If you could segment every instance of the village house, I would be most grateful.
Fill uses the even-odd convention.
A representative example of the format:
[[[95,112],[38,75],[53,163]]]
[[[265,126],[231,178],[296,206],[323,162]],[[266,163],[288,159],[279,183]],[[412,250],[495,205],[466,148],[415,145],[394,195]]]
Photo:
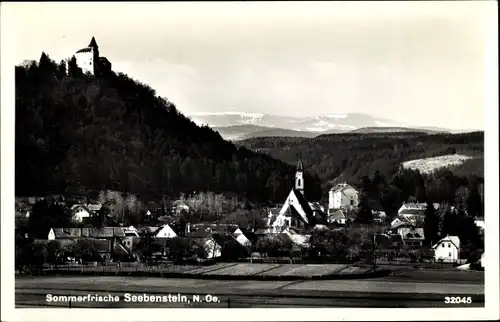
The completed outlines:
[[[154,236],[157,238],[174,238],[179,237],[179,235],[174,229],[171,225],[167,224],[163,226],[158,228],[154,233]]]
[[[438,241],[435,245],[431,246],[434,251],[434,257],[436,261],[451,262],[458,262],[460,253],[460,240],[458,236],[449,236],[449,235]]]
[[[402,229],[407,228],[415,228],[415,224],[403,218],[400,219],[402,220],[399,220],[396,222],[391,223],[390,231],[400,234],[401,234]]]
[[[102,208],[102,204],[98,203],[92,204],[93,203],[89,203],[88,205],[87,203],[87,208],[91,211],[95,213],[97,212]]]
[[[70,209],[72,216],[72,220],[76,222],[81,223],[85,221],[88,221],[91,217],[95,215],[95,212],[88,208],[87,205],[83,204],[74,204]]]
[[[357,207],[359,202],[359,192],[355,188],[350,185],[346,183],[340,183],[331,188],[329,192],[329,209],[341,209],[345,208],[350,209]]]
[[[403,242],[403,246],[419,247],[423,246],[424,240],[425,242],[424,230],[423,228],[405,227],[400,227],[397,232],[401,235]]]
[[[190,233],[188,238],[192,240],[201,247],[204,253],[203,257],[206,259],[213,259],[218,258],[222,256],[229,257],[238,255],[238,253],[246,252],[244,247],[234,236],[229,233],[212,232],[212,229],[199,229]],[[228,252],[235,253],[230,255]]]
[[[190,212],[190,208],[186,203],[185,201],[181,200],[177,200],[172,203],[172,212],[177,215],[179,215]]]
[[[141,241],[141,237],[133,236],[126,236],[126,237],[121,239],[121,244],[127,248],[131,253],[136,248],[137,244]]]
[[[424,214],[427,207],[427,203],[403,203],[401,207],[400,207],[398,211],[398,215],[407,214]]]
[[[346,223],[346,217],[341,209],[334,211],[333,209],[329,209],[330,214],[329,214],[327,218],[327,222],[330,224],[345,225]]]
[[[404,214],[400,215],[394,219],[391,223],[391,228],[400,224],[401,223],[409,223],[415,226],[420,226],[423,224],[425,217],[426,216],[419,213],[411,213],[413,214],[407,213],[402,213]]]
[[[51,228],[48,235],[48,240],[72,240],[75,242],[82,239],[92,243],[96,248],[101,256],[105,259],[109,260],[111,255],[112,254],[124,256],[130,256],[132,255],[129,249],[125,247],[121,242],[126,238],[124,231],[122,227],[105,227],[103,228]]]
[[[392,225],[390,229],[387,233],[389,235],[396,235],[394,234],[400,235],[402,239],[403,245],[408,246],[422,246],[425,240],[424,229],[422,228],[417,228],[414,223],[404,219]]]
[[[243,258],[248,255],[246,247],[242,245],[230,234],[212,234],[208,240],[208,248],[204,248],[207,250],[207,255],[210,255],[210,251],[212,250],[215,252],[211,255],[218,255],[218,251],[220,250],[220,255],[218,256],[228,259],[234,259]],[[204,245],[207,247],[207,244]]]
[[[373,220],[375,222],[383,223],[386,220],[387,216],[385,212],[386,211],[372,210]]]
[[[133,226],[128,226],[130,227],[123,228],[124,233],[126,237],[139,237],[140,235],[138,230]]]
[[[237,228],[232,234],[237,242],[241,245],[246,247],[250,246],[255,245],[256,242],[258,238],[256,234],[254,232],[247,229],[241,228]]]

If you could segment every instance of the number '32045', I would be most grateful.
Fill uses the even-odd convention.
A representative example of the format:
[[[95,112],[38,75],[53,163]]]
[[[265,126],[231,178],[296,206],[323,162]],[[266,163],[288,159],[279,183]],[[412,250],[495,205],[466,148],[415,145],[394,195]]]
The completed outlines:
[[[470,297],[445,297],[445,304],[471,304],[472,302],[472,298]]]

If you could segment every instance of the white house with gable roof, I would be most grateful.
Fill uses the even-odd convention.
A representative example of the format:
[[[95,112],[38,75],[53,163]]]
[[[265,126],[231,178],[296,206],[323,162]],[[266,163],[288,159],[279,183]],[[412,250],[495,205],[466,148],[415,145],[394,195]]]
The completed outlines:
[[[456,262],[459,260],[460,244],[460,240],[458,236],[450,236],[448,235],[440,240],[434,245],[432,247],[434,250],[434,256],[436,261],[442,260],[445,262]]]

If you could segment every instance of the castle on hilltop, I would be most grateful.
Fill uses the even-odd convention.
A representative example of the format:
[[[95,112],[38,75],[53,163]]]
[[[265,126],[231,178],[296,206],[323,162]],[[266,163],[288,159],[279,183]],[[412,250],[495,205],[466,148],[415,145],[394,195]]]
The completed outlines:
[[[78,67],[81,68],[84,74],[90,74],[96,76],[101,76],[105,75],[111,71],[111,64],[109,60],[105,57],[99,57],[99,49],[96,41],[93,36],[88,46],[77,51],[74,55]]]

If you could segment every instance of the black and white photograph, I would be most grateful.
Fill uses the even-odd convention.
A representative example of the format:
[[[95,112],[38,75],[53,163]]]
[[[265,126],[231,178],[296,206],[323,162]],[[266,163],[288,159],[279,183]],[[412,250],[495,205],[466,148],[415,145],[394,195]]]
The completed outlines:
[[[496,1],[333,1],[279,2],[197,2],[3,2],[1,6],[1,137],[2,321],[80,321],[175,320],[206,321],[409,320],[499,319],[498,127],[498,5]]]

